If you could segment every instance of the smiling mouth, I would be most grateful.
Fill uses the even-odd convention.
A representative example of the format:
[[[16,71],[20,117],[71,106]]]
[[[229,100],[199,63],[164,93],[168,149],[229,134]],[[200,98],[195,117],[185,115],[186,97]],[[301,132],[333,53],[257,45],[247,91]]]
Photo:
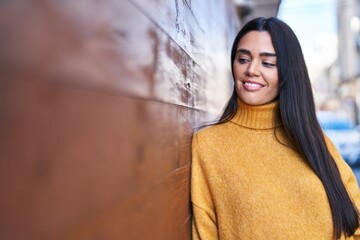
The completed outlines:
[[[244,83],[243,81],[243,85],[246,90],[252,91],[259,90],[264,87],[264,85],[257,83],[253,82],[249,82],[245,81]]]

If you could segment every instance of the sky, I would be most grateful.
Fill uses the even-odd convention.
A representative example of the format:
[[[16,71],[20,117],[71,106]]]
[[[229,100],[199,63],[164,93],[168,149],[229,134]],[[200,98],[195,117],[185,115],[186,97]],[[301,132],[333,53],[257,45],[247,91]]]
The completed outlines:
[[[323,69],[331,65],[337,59],[337,37],[336,8],[336,0],[282,0],[279,10],[278,17],[284,21],[293,29],[301,44],[308,67],[310,76],[313,79],[319,75]]]
[[[301,43],[305,47],[311,47],[315,40],[317,34],[324,32],[332,32],[336,33],[336,0],[282,0],[280,7],[278,16],[290,25],[297,35]]]

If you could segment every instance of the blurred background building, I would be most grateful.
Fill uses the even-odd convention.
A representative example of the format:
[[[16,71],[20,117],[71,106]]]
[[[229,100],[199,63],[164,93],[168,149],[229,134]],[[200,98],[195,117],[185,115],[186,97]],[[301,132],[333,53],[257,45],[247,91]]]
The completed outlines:
[[[314,1],[306,0],[301,1],[283,0],[280,7],[278,16],[284,20],[293,28],[299,39],[302,46],[313,87],[319,121],[326,133],[332,140],[338,148],[343,157],[353,168],[360,180],[360,176],[358,168],[360,160],[359,93],[359,45],[358,41],[359,37],[359,6],[360,2],[355,0],[318,0]]]
[[[335,93],[340,100],[343,107],[351,114],[352,118],[357,125],[360,123],[360,48],[360,2],[355,0],[337,0],[337,12],[338,34],[338,48],[339,52],[338,57],[338,61],[334,64],[334,68],[338,68],[336,77],[338,78],[338,82],[336,82]]]
[[[338,57],[336,62],[329,69],[332,74],[329,74],[329,82],[335,98],[339,103],[340,108],[352,122],[343,128],[343,133],[338,131],[333,134],[334,141],[337,142],[339,150],[343,157],[352,167],[360,182],[360,170],[358,169],[360,165],[360,17],[360,1],[356,0],[337,0],[336,5],[338,48]]]

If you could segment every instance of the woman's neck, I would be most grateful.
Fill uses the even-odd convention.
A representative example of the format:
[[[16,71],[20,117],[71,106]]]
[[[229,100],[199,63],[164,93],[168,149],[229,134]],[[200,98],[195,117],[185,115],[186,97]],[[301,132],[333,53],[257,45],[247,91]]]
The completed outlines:
[[[275,128],[276,124],[277,124],[279,127],[280,123],[276,123],[278,101],[275,101],[267,104],[261,105],[249,105],[245,103],[238,99],[238,108],[237,112],[231,121],[232,122],[241,126],[254,129],[271,129]]]

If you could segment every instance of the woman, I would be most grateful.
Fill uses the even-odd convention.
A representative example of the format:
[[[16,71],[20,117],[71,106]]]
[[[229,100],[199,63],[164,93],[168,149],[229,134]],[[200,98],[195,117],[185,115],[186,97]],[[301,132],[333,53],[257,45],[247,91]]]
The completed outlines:
[[[312,239],[316,240],[337,239],[360,239],[358,206],[360,206],[360,195],[357,182],[350,168],[343,160],[332,143],[323,134],[316,117],[311,85],[300,45],[295,35],[288,25],[276,18],[258,18],[247,23],[237,35],[233,44],[231,57],[234,91],[218,124],[198,131],[193,138],[193,153],[191,187],[191,193],[193,212],[192,234],[194,239]]]

